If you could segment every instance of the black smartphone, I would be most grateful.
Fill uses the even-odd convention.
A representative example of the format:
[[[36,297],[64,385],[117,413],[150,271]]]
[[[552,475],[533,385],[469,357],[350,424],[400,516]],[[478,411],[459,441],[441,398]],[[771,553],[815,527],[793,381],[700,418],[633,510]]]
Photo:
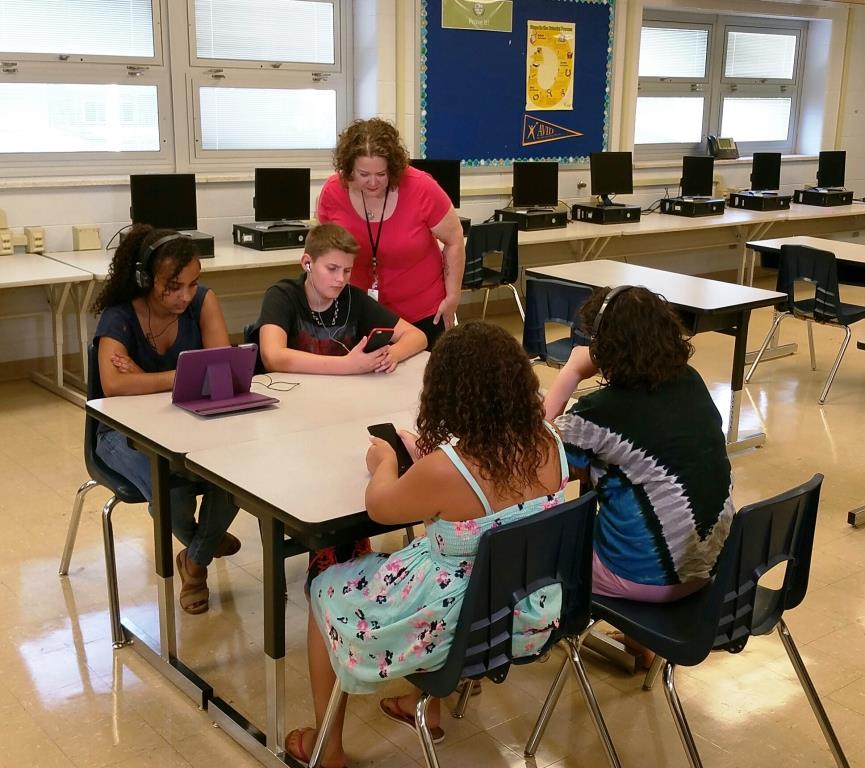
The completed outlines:
[[[390,328],[374,328],[369,332],[367,342],[363,350],[364,353],[369,353],[377,350],[383,347],[389,343],[393,337],[394,329]]]
[[[402,476],[413,464],[412,458],[392,423],[382,423],[368,426],[368,430],[369,434],[385,441],[395,450],[398,463],[398,476]]]

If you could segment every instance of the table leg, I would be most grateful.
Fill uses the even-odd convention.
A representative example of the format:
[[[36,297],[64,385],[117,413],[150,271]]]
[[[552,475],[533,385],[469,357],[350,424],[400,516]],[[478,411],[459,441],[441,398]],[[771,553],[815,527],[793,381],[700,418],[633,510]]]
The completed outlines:
[[[277,754],[283,750],[284,741],[285,687],[285,628],[284,525],[273,516],[263,520],[264,623],[264,637],[267,713],[266,733],[268,750]]]
[[[177,655],[177,646],[174,601],[172,533],[170,505],[169,463],[166,458],[157,455],[151,458],[151,478],[153,493],[154,539],[155,562],[157,579],[160,638],[160,656],[167,662]]]
[[[49,377],[35,371],[31,376],[35,382],[62,397],[78,405],[83,406],[85,401],[83,394],[74,391],[64,384],[64,338],[63,317],[64,309],[71,291],[71,283],[59,285],[45,285],[45,293],[51,310],[54,346],[54,371]]]
[[[750,310],[744,310],[736,314],[736,326],[734,350],[731,373],[731,395],[727,435],[727,449],[728,453],[760,446],[765,442],[766,437],[764,433],[756,433],[743,438],[739,438],[739,423],[742,391],[744,382],[744,371]]]
[[[78,333],[82,366],[82,377],[85,388],[88,380],[89,371],[87,367],[88,359],[87,353],[89,341],[87,330],[87,309],[90,305],[96,284],[96,280],[92,280],[87,283],[81,296],[81,286],[76,286],[76,297],[78,321]]]

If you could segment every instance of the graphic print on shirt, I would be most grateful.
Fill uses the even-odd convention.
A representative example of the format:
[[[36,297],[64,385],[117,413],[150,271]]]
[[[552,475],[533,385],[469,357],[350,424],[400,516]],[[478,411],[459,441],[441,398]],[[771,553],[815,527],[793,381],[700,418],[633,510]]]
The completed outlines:
[[[574,415],[570,425],[558,424],[569,457],[576,457],[580,466],[590,465],[591,478],[600,500],[615,511],[616,521],[606,520],[600,515],[597,530],[600,541],[617,550],[623,561],[634,562],[633,572],[618,574],[640,583],[667,583],[664,572],[671,569],[680,582],[709,576],[728,533],[734,512],[731,486],[715,524],[701,535],[697,528],[691,502],[682,483],[653,457],[613,430]],[[653,547],[639,547],[639,539],[652,541]],[[627,537],[621,536],[617,530],[627,532]],[[652,553],[657,557],[651,563]]]

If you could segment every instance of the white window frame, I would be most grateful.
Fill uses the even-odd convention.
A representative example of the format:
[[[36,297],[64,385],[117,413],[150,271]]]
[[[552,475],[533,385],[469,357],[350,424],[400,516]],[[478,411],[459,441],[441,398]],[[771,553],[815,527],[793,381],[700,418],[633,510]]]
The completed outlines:
[[[191,170],[221,169],[226,170],[234,168],[248,170],[255,165],[279,164],[331,168],[333,149],[237,150],[204,150],[201,141],[200,92],[201,87],[224,87],[278,89],[319,89],[336,91],[336,130],[348,123],[353,113],[351,36],[352,13],[351,0],[328,0],[334,5],[334,64],[322,64],[236,60],[202,59],[197,56],[194,22],[195,0],[187,0],[188,26],[188,66],[185,71],[189,143],[189,166]]]
[[[640,77],[638,83],[638,97],[702,97],[704,101],[702,137],[708,132],[711,105],[710,90],[710,75],[714,44],[713,28],[711,22],[696,20],[669,19],[659,15],[650,19],[644,19],[641,27],[696,29],[705,30],[708,34],[704,78]],[[679,143],[647,144],[635,144],[635,152],[642,158],[643,154],[655,156],[682,155],[696,152],[700,144],[681,142]]]
[[[263,61],[236,59],[201,58],[197,57],[195,6],[195,0],[187,0],[187,5],[189,36],[190,66],[194,68],[212,69],[217,68],[230,69],[281,70],[315,72],[324,72],[336,74],[342,72],[342,55],[343,17],[346,13],[345,4],[342,0],[318,0],[318,2],[330,3],[333,7],[334,31],[334,62],[330,64],[287,61]]]
[[[126,173],[142,170],[170,170],[174,163],[172,140],[172,93],[169,69],[164,65],[162,13],[159,0],[151,0],[154,48],[154,57],[77,55],[33,54],[0,52],[0,59],[3,63],[0,82],[21,84],[38,83],[153,85],[157,88],[159,147],[157,151],[0,153],[0,172],[8,176],[37,175],[64,175],[72,171],[86,174],[109,173]]]
[[[198,162],[213,163],[236,163],[242,160],[242,166],[248,169],[252,162],[260,161],[272,164],[281,163],[302,166],[306,164],[331,166],[333,149],[281,149],[277,150],[255,149],[208,149],[202,147],[200,111],[200,91],[202,87],[208,88],[215,87],[274,89],[302,89],[335,90],[337,110],[336,120],[337,130],[345,123],[348,112],[346,87],[336,87],[339,81],[335,79],[319,79],[284,73],[237,73],[221,70],[210,75],[194,73],[188,78],[191,122],[192,159]]]
[[[808,22],[804,21],[721,15],[684,14],[656,11],[646,11],[641,26],[699,28],[710,28],[707,71],[705,79],[641,77],[638,81],[638,96],[682,96],[700,93],[705,97],[703,135],[720,133],[722,103],[725,96],[735,95],[741,97],[786,97],[791,99],[790,120],[786,140],[765,142],[737,142],[740,156],[745,157],[761,151],[773,151],[788,154],[794,153],[797,140],[802,91]],[[798,37],[793,79],[726,78],[725,73],[727,31],[759,32],[765,34],[789,34],[793,31]],[[695,143],[635,144],[634,151],[638,160],[668,159],[686,154],[704,154],[707,150],[705,140]]]

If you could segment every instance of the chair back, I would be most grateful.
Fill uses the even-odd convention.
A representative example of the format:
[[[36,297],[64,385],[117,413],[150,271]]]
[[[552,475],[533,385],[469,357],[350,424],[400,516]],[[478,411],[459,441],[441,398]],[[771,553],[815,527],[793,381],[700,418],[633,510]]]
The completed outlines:
[[[86,413],[85,418],[84,451],[85,466],[90,477],[101,485],[108,488],[122,501],[128,503],[141,503],[145,501],[138,490],[124,477],[105,464],[96,452],[97,439],[99,422],[93,417]],[[101,384],[98,357],[98,339],[88,346],[88,371],[86,397],[88,401],[105,397]]]
[[[834,253],[806,246],[789,244],[782,245],[777,280],[777,291],[788,294],[783,309],[797,316],[811,318],[817,322],[830,323],[837,321],[840,301],[836,260]],[[814,296],[803,300],[796,297],[796,286],[804,281],[814,288]]]
[[[527,277],[525,285],[526,311],[522,345],[529,357],[539,358],[545,362],[549,360],[559,363],[565,362],[573,346],[588,345],[589,338],[581,332],[581,325],[578,315],[580,309],[592,292],[590,288],[552,279],[542,279]],[[546,323],[556,323],[567,326],[570,330],[570,347],[562,360],[560,353],[553,355],[547,344],[545,327]]]
[[[481,287],[486,278],[498,276],[498,282],[503,284],[516,282],[518,275],[518,230],[515,222],[494,222],[473,225],[469,231],[466,243],[466,261],[462,285],[463,289],[476,289]],[[484,269],[485,257],[493,253],[501,253],[501,267],[497,270]]]
[[[695,618],[686,649],[680,649],[675,662],[688,665],[698,664],[713,650],[741,651],[751,636],[767,634],[773,630],[784,611],[799,605],[805,596],[807,589],[819,497],[823,476],[816,473],[808,482],[776,496],[744,507],[734,516],[729,534],[719,558],[714,583],[684,601],[692,602],[690,613]],[[784,582],[776,589],[758,585],[759,579],[772,568],[786,561]]]
[[[564,503],[527,518],[487,531],[482,536],[446,663],[440,670],[407,676],[410,683],[435,696],[442,697],[454,692],[461,678],[486,676],[497,682],[504,681],[512,661],[512,642],[514,627],[514,609],[521,600],[539,589],[554,584],[561,584],[562,604],[559,624],[543,647],[538,649],[538,656],[564,636],[577,634],[588,625],[591,601],[592,538],[596,498],[593,491],[573,501]]]

